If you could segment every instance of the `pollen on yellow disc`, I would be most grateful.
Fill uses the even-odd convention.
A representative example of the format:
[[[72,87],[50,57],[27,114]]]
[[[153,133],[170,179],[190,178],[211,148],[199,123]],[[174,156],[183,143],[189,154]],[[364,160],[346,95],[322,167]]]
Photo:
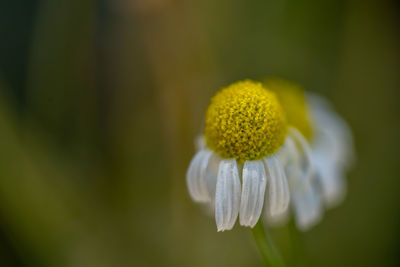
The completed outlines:
[[[268,78],[264,80],[263,85],[276,93],[280,102],[282,106],[285,111],[288,123],[298,129],[306,139],[310,140],[312,137],[312,129],[310,121],[308,116],[307,107],[304,90],[298,85],[294,83],[278,78]]]
[[[287,130],[287,124],[285,115],[275,93],[264,88],[261,83],[246,80],[231,84],[227,87],[220,90],[211,100],[206,112],[205,125],[205,136],[207,145],[223,158],[236,158],[240,164],[247,160],[257,160],[270,155],[277,151],[283,145]]]

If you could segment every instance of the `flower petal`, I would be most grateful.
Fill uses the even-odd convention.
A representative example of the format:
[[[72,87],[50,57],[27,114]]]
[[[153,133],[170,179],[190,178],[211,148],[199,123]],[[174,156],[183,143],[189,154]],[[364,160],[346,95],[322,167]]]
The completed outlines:
[[[214,154],[210,157],[208,165],[206,171],[206,182],[208,191],[210,195],[210,206],[213,211],[214,211],[215,205],[215,201],[216,187],[218,172],[219,166],[221,159],[218,155],[219,154],[212,153]]]
[[[308,99],[311,110],[311,118],[315,127],[315,136],[313,144],[313,156],[316,170],[322,190],[324,201],[328,208],[335,206],[341,202],[344,198],[347,190],[346,186],[345,171],[354,163],[355,159],[353,137],[350,128],[347,124],[336,112],[330,104],[323,98],[314,94],[309,94]]]
[[[243,183],[239,216],[241,225],[246,226],[254,227],[260,217],[264,201],[264,197],[267,180],[264,166],[263,161],[260,160],[256,161],[245,161],[243,169],[243,175],[242,179]]]
[[[282,163],[282,165],[286,167],[287,165],[291,165],[293,161],[296,161],[298,157],[297,149],[295,143],[293,139],[288,135],[287,137],[286,135],[285,141],[282,147],[278,152],[279,158]]]
[[[294,213],[296,220],[296,224],[299,229],[303,231],[307,230],[319,222],[322,217],[322,213],[323,211],[322,207],[322,203],[316,187],[311,184],[306,184],[304,187],[296,191],[293,195],[294,199],[293,203],[294,207]]]
[[[266,209],[267,207],[267,213],[270,215],[275,214],[275,210],[277,209],[277,197],[278,199],[277,192],[277,179],[275,173],[273,172],[274,166],[274,162],[269,158],[264,158],[264,160],[266,168],[266,173],[269,185],[268,189],[267,198],[268,199]]]
[[[238,167],[235,159],[225,159],[220,162],[217,180],[216,188],[215,211],[215,215],[218,232],[219,231],[229,230],[232,229],[234,225],[238,215],[239,211],[241,188],[239,177]]]
[[[307,180],[311,179],[312,176],[314,172],[314,170],[312,158],[312,152],[310,146],[307,141],[300,132],[296,129],[290,126],[289,130],[289,134],[293,139],[300,147],[301,148],[297,151],[303,154],[298,158],[302,161],[298,164],[300,164],[300,168],[302,172],[302,179]]]
[[[266,173],[269,180],[268,197],[268,210],[270,217],[278,216],[284,213],[287,209],[290,201],[290,197],[289,190],[285,173],[283,169],[282,165],[279,160],[275,155],[273,155],[267,158],[264,158],[265,163],[267,172]]]
[[[210,195],[207,188],[206,179],[206,169],[210,158],[213,152],[209,150],[202,150],[198,152],[193,158],[189,166],[186,176],[187,184],[189,191],[190,195],[194,201],[201,202],[206,202],[210,200]]]
[[[351,130],[349,126],[334,109],[328,101],[319,95],[312,93],[308,93],[307,98],[310,108],[310,116],[315,127],[317,147],[321,145],[323,149],[329,153],[325,155],[340,165],[340,167],[349,168],[355,161],[354,144]]]
[[[281,204],[281,209],[284,213],[287,210],[290,202],[290,193],[287,178],[282,165],[278,160],[278,171],[280,174],[281,186],[283,189],[283,194],[282,196],[283,200]]]
[[[284,170],[288,181],[290,191],[294,189],[301,179],[300,162],[300,156],[294,140],[289,136],[287,136],[285,141],[284,146],[282,149],[282,154],[284,154],[284,160],[282,160],[282,165],[284,166]]]
[[[334,207],[341,202],[344,198],[346,194],[347,190],[346,184],[346,180],[343,173],[343,169],[337,166],[326,158],[315,154],[314,162],[318,171],[318,175],[319,181],[322,191],[324,201],[328,208]]]

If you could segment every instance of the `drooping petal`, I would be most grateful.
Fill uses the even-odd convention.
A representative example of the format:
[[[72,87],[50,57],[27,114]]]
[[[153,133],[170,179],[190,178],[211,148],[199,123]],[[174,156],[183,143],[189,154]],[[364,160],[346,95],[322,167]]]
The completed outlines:
[[[213,152],[209,150],[202,150],[198,152],[193,158],[188,168],[186,176],[187,184],[189,191],[190,195],[194,201],[201,202],[206,202],[210,200],[210,196],[209,192],[207,188],[206,179],[206,169],[210,158]]]
[[[309,184],[304,184],[303,188],[298,189],[293,195],[294,200],[293,204],[294,208],[294,213],[297,227],[302,231],[306,231],[319,222],[322,217],[322,211],[323,213],[322,204],[316,186]]]
[[[239,177],[239,173],[237,164],[235,159],[224,159],[220,162],[217,180],[216,190],[215,209],[215,215],[218,232],[219,231],[229,230],[232,229],[236,221],[239,211],[241,188]]]
[[[315,94],[308,94],[308,100],[310,107],[311,118],[313,121],[315,135],[312,147],[313,155],[316,171],[322,191],[324,202],[328,208],[335,206],[343,200],[346,194],[347,188],[345,176],[345,172],[355,161],[353,138],[350,128],[347,124],[336,112],[327,100]]]
[[[293,139],[293,138],[288,135],[285,139],[285,141],[282,148],[278,151],[280,161],[281,161],[283,166],[292,166],[293,162],[297,162],[298,158],[298,155],[296,145]]]
[[[277,178],[274,171],[274,163],[271,159],[265,158],[264,159],[264,160],[266,168],[266,173],[269,186],[268,185],[267,194],[267,201],[266,210],[269,215],[275,214],[275,210],[277,209],[278,196],[277,187]]]
[[[296,193],[292,194],[293,200],[293,210],[296,224],[298,229],[304,231],[308,229],[309,229],[306,217],[306,202],[304,198],[304,194],[298,192],[294,192]]]
[[[322,201],[321,196],[318,191],[318,189],[316,185],[310,185],[309,191],[309,197],[310,205],[309,203],[310,211],[310,218],[311,224],[312,226],[316,224],[321,220],[323,213],[323,205]]]
[[[310,107],[310,117],[313,122],[315,134],[316,147],[322,145],[321,149],[323,149],[327,152],[329,152],[325,155],[335,162],[340,164],[340,167],[348,168],[354,163],[355,159],[353,136],[349,126],[334,109],[330,103],[324,98],[314,93],[307,93],[307,100]]]
[[[287,135],[284,145],[280,151],[279,150],[280,154],[285,154],[280,158],[283,166],[284,166],[284,170],[286,175],[290,191],[292,191],[296,186],[302,178],[302,171],[300,165],[300,154],[297,147],[295,142],[292,137],[288,136]]]
[[[329,208],[333,207],[337,205],[343,200],[345,196],[347,191],[346,182],[342,169],[336,166],[326,158],[317,154],[315,154],[314,162],[318,171],[317,176],[318,174],[319,181],[322,191],[323,198],[326,205]]]
[[[309,180],[312,177],[314,170],[312,158],[312,152],[310,146],[307,141],[300,132],[296,129],[290,126],[289,130],[289,134],[298,145],[299,147],[298,152],[301,153],[300,157],[297,159],[300,161],[299,165],[302,176],[301,178],[305,180]]]
[[[300,230],[306,230],[313,226],[321,219],[323,210],[320,193],[315,182],[315,173],[310,173],[314,168],[310,169],[309,162],[315,159],[310,158],[310,149],[308,145],[301,135],[295,131],[292,131],[287,137],[283,148],[285,151],[286,156],[285,167],[284,169],[288,180],[292,206],[297,225]],[[274,225],[283,223],[287,217],[283,216],[276,216],[272,219],[270,215],[268,218],[268,223]]]
[[[287,210],[290,202],[290,192],[286,175],[285,174],[283,167],[278,160],[280,167],[278,167],[278,171],[280,174],[281,185],[283,189],[283,200],[281,204],[281,209],[284,213]]]
[[[278,158],[274,155],[264,159],[266,168],[267,179],[269,180],[268,195],[268,199],[267,212],[269,212],[269,216],[272,217],[278,216],[284,213],[287,209],[290,201],[290,197],[289,190],[285,173],[281,164]]]
[[[242,179],[243,183],[239,216],[241,225],[246,226],[254,227],[258,220],[261,214],[262,209],[264,202],[264,197],[267,180],[264,166],[263,161],[260,160],[256,161],[245,161],[243,168],[243,174]]]
[[[210,157],[208,165],[206,171],[206,182],[208,191],[210,195],[210,206],[213,212],[215,208],[215,201],[216,187],[218,172],[219,166],[221,159],[218,154],[212,153],[214,154]]]

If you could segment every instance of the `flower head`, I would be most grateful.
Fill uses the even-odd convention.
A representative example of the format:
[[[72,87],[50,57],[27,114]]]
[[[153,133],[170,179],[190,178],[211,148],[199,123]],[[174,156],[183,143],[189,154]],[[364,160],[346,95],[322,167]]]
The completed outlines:
[[[335,200],[343,190],[343,170],[351,158],[346,146],[351,147],[352,141],[351,135],[347,126],[328,105],[318,97],[306,95],[301,86],[279,79],[265,79],[263,84],[247,80],[234,83],[220,90],[211,100],[206,112],[204,135],[196,139],[198,149],[189,166],[187,173],[187,183],[190,194],[194,201],[206,203],[213,208],[218,231],[231,230],[239,216],[240,225],[254,227],[258,221],[263,211],[268,222],[282,222],[287,218],[289,205],[292,206],[298,227],[304,231],[318,222],[322,215],[322,198],[328,204]]]
[[[274,93],[265,89],[260,83],[247,80],[234,83],[218,92],[212,99],[206,113],[205,128],[205,136],[207,145],[223,158],[236,158],[239,164],[247,160],[257,160],[261,159],[265,156],[270,156],[280,148],[284,142],[287,130],[287,125],[285,115]]]
[[[240,225],[254,227],[259,219],[264,206],[266,214],[271,217],[279,216],[287,211],[290,200],[290,195],[288,185],[279,152],[287,139],[288,131],[285,115],[274,93],[264,88],[261,83],[247,80],[235,83],[223,89],[213,97],[206,113],[205,142],[200,138],[197,143],[200,149],[190,163],[187,174],[187,182],[190,194],[195,201],[208,203],[215,209],[215,217],[218,231],[222,231],[232,229],[239,215]],[[266,194],[266,206],[264,204]]]

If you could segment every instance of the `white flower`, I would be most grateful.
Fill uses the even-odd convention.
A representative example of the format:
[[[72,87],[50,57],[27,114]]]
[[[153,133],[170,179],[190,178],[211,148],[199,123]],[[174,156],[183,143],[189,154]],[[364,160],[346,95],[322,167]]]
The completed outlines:
[[[219,92],[212,100],[206,114],[205,135],[197,138],[196,143],[198,151],[190,163],[187,173],[187,183],[190,195],[197,202],[208,203],[215,212],[215,216],[218,232],[232,229],[239,215],[239,223],[243,226],[255,227],[263,211],[268,220],[278,220],[286,216],[291,197],[289,186],[302,186],[306,191],[312,172],[310,149],[307,142],[296,129],[287,127],[286,119],[278,101],[273,93],[263,88],[261,84],[249,81],[244,81],[233,84]],[[288,180],[285,169],[286,165],[299,169],[298,173]],[[299,157],[303,153],[305,157]]]
[[[354,158],[352,138],[351,133],[347,125],[324,100],[317,96],[309,94],[306,98],[301,88],[281,80],[273,80],[273,90],[277,93],[279,101],[272,92],[262,87],[260,83],[248,81],[235,83],[223,89],[213,97],[206,114],[205,133],[196,139],[197,152],[190,164],[187,173],[187,183],[190,195],[195,202],[206,203],[214,211],[218,232],[232,229],[238,217],[242,226],[254,227],[264,210],[265,220],[270,224],[281,224],[289,218],[289,205],[293,212],[297,227],[301,230],[307,230],[320,221],[324,211],[324,204],[329,207],[339,202],[346,193],[346,182],[344,175]]]

